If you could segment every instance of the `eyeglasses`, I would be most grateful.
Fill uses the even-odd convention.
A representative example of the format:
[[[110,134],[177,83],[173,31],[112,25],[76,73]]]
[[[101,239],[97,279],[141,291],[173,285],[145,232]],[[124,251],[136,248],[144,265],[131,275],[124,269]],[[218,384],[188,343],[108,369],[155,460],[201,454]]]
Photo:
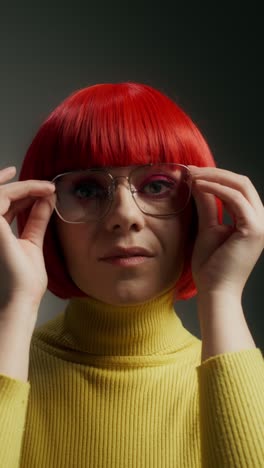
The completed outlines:
[[[55,209],[59,217],[64,221],[70,223],[84,223],[102,219],[110,211],[116,188],[116,179],[125,178],[128,182],[128,187],[137,206],[144,214],[159,218],[165,218],[177,215],[184,210],[190,200],[192,182],[191,173],[187,166],[175,163],[143,164],[131,170],[129,176],[120,176],[114,177],[108,170],[112,168],[94,168],[63,173],[56,176],[52,181],[56,188],[56,202]]]

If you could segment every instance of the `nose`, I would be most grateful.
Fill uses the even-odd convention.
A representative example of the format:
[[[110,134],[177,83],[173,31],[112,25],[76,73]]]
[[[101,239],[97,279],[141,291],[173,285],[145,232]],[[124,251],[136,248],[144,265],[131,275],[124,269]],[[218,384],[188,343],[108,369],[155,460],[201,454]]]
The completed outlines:
[[[116,180],[113,190],[113,198],[111,207],[105,218],[105,225],[108,230],[119,229],[128,230],[132,228],[138,230],[142,229],[145,223],[144,215],[138,207],[135,202],[131,193],[128,180],[125,176],[118,176],[123,178],[122,182],[116,183]]]

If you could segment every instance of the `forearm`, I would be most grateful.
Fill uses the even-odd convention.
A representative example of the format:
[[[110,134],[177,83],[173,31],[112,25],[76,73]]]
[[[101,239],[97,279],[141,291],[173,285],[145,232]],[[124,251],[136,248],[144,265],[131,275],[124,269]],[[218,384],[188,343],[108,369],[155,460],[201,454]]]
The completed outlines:
[[[4,309],[6,310],[0,309],[0,373],[15,379],[21,380],[27,382],[28,380],[29,357],[31,340],[37,316],[37,308],[30,306],[19,301],[11,304]]]
[[[202,344],[202,362],[210,357],[229,352],[234,352],[249,349],[256,348],[254,341],[246,322],[240,298],[233,297],[228,295],[220,294],[216,294],[201,296],[198,293],[197,300],[198,316],[200,325]]]

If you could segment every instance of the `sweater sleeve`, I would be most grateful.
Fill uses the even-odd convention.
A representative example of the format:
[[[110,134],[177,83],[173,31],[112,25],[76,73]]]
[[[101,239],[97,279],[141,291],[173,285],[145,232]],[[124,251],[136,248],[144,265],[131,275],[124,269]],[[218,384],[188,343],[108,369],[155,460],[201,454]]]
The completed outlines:
[[[204,361],[197,367],[199,392],[200,417],[202,468],[227,468],[260,468],[264,466],[264,364],[261,350],[257,348],[236,352],[231,352],[213,356]]]
[[[25,428],[26,415],[30,389],[30,383],[17,380],[7,376],[0,374],[0,466],[7,468],[18,468],[19,466],[20,456],[22,445],[24,426]]]

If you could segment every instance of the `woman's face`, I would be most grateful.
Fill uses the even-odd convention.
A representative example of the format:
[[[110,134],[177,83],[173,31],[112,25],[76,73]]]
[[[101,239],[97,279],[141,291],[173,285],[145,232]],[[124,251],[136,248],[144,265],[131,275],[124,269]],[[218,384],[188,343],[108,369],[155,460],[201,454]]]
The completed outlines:
[[[140,303],[153,298],[175,284],[181,273],[184,260],[184,248],[191,220],[191,204],[178,216],[166,219],[160,219],[143,214],[133,200],[126,179],[120,179],[115,194],[111,209],[103,219],[83,224],[68,224],[56,216],[56,224],[59,238],[68,270],[73,282],[86,294],[109,304],[120,305]],[[110,263],[102,259],[113,247],[142,247],[148,250],[152,256],[147,258],[141,263],[133,265],[125,266]],[[128,175],[131,169],[127,167],[117,168],[110,169],[113,176]]]

